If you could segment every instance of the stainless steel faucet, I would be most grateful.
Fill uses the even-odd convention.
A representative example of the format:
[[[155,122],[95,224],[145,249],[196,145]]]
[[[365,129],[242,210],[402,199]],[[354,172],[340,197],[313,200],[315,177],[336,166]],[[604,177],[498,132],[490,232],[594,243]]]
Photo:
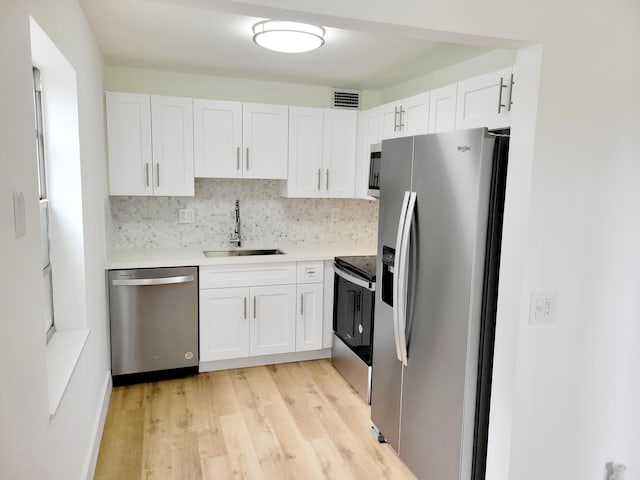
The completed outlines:
[[[230,243],[236,245],[239,249],[241,246],[241,232],[240,211],[240,207],[239,200],[236,200],[235,205],[235,224],[234,231],[230,238]]]

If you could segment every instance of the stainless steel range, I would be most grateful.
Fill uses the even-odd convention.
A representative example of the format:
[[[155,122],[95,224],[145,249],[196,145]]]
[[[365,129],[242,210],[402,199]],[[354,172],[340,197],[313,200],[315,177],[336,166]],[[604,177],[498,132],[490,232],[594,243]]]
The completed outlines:
[[[373,328],[375,297],[376,256],[354,256],[350,257],[336,257],[334,265],[335,275],[332,357],[333,364],[368,404],[370,402]]]

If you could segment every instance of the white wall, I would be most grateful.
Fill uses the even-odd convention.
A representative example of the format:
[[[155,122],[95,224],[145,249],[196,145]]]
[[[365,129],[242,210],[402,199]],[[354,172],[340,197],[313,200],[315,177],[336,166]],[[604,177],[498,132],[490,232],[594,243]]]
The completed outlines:
[[[0,95],[0,142],[3,146],[0,181],[1,203],[0,255],[3,272],[0,282],[0,313],[2,332],[0,339],[0,379],[3,385],[0,400],[0,466],[2,478],[64,480],[82,478],[91,470],[91,455],[102,402],[108,382],[108,351],[104,270],[104,203],[106,196],[106,168],[103,117],[102,61],[81,9],[75,0],[32,0],[23,2],[3,2],[0,8],[0,61],[3,67]],[[29,26],[29,14],[35,19],[77,72],[83,214],[87,318],[85,323],[91,332],[56,415],[50,420],[48,406],[46,348],[42,325],[43,295],[41,285],[39,231],[36,176]],[[14,235],[12,191],[25,192],[27,235],[17,240]]]
[[[640,349],[635,344],[640,337],[640,254],[639,189],[640,75],[640,3],[636,0],[599,1],[459,0],[340,1],[234,0],[221,3],[230,11],[255,6],[267,14],[272,7],[306,19],[338,18],[343,25],[405,30],[450,41],[462,39],[485,42],[487,36],[542,43],[541,49],[519,52],[516,60],[517,78],[513,101],[518,102],[520,84],[528,95],[539,93],[537,107],[527,99],[515,105],[501,276],[496,347],[497,375],[494,379],[494,405],[500,405],[501,412],[492,411],[489,480],[603,479],[605,462],[613,460],[628,464],[627,478],[640,479],[640,383],[631,370],[640,363]],[[528,325],[529,292],[555,290],[558,295],[557,321],[553,325]]]

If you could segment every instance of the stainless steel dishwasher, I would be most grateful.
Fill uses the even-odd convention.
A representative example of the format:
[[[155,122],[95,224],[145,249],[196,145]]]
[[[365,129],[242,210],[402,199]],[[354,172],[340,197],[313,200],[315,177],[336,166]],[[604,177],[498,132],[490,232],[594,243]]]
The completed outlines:
[[[199,355],[198,346],[198,267],[173,267],[144,269],[112,270],[108,273],[111,334],[111,359],[114,384],[133,383],[197,372]]]

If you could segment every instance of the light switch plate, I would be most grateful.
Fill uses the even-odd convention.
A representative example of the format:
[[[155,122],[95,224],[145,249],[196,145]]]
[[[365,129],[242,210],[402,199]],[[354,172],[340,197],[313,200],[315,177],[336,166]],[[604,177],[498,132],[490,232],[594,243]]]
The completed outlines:
[[[531,295],[530,307],[529,324],[551,323],[555,322],[557,306],[557,292],[553,291],[549,291],[545,292],[532,292]]]
[[[14,220],[15,238],[18,239],[22,237],[26,234],[26,225],[25,210],[24,195],[21,191],[19,192],[13,192],[14,212]]]
[[[182,224],[187,224],[194,223],[194,210],[192,209],[180,209],[179,212],[179,223]]]

